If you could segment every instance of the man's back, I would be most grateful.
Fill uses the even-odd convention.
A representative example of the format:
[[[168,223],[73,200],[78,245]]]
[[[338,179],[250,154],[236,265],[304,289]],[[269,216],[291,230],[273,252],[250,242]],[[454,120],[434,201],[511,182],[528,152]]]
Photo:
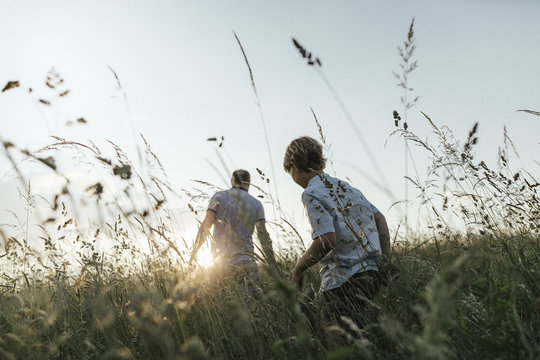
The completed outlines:
[[[211,199],[208,210],[216,212],[216,219],[213,236],[214,240],[213,246],[220,256],[224,256],[230,259],[232,264],[238,264],[247,261],[254,261],[254,247],[252,237],[254,229],[255,223],[260,220],[264,220],[264,210],[261,202],[252,196],[245,190],[241,188],[232,188],[227,190],[216,193]]]

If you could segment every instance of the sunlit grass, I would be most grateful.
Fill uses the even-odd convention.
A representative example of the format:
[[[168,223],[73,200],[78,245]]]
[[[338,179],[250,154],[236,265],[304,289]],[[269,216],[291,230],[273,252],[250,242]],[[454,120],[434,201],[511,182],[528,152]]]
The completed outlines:
[[[212,254],[210,246],[205,246],[201,247],[201,248],[197,254],[196,262],[198,266],[202,267],[203,268],[208,268],[215,265],[217,260]]]

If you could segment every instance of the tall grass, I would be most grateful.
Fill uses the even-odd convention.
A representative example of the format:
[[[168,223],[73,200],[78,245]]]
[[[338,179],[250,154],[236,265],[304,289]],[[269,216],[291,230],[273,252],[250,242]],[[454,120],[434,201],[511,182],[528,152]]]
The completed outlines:
[[[540,354],[540,288],[539,259],[540,203],[538,197],[539,182],[526,170],[511,167],[512,142],[506,131],[494,169],[474,156],[478,125],[474,125],[463,141],[424,114],[426,124],[433,132],[432,139],[421,139],[399,122],[394,134],[423,149],[431,161],[424,178],[408,178],[417,190],[428,230],[409,237],[408,241],[394,239],[393,259],[398,271],[367,306],[360,319],[342,318],[339,324],[325,319],[322,313],[316,269],[308,270],[305,288],[299,293],[288,280],[303,244],[295,224],[283,218],[275,223],[288,246],[280,250],[277,267],[260,264],[262,293],[248,312],[241,300],[235,281],[224,266],[191,269],[185,264],[192,239],[178,239],[178,223],[169,203],[180,196],[169,184],[164,168],[146,140],[144,151],[138,151],[146,168],[143,173],[114,142],[106,150],[91,143],[80,143],[56,137],[50,145],[30,152],[0,137],[4,152],[19,179],[28,217],[11,226],[0,226],[0,359],[174,359],[247,358],[274,359],[421,358],[430,359],[465,358],[538,358]],[[35,194],[23,172],[25,160],[39,163],[62,180],[61,190],[54,194]],[[70,165],[56,166],[55,155],[70,153],[78,164],[85,163],[98,176],[82,193],[65,173]],[[185,189],[191,211],[199,211],[215,188],[202,180],[192,189]],[[32,237],[27,229],[30,213],[38,218],[40,231]],[[6,84],[4,91],[17,91],[18,81]]]
[[[399,65],[401,72],[392,72],[398,82],[397,86],[403,89],[403,94],[400,98],[403,108],[403,119],[402,126],[406,131],[408,128],[408,113],[417,103],[419,96],[417,96],[413,99],[410,99],[410,96],[414,90],[409,83],[409,76],[418,66],[418,62],[413,58],[416,48],[416,42],[414,30],[414,17],[410,25],[406,40],[403,42],[403,46],[398,46],[398,52],[401,61]],[[409,229],[408,218],[409,214],[408,210],[409,202],[409,196],[408,192],[409,188],[407,178],[409,175],[409,158],[412,162],[415,170],[417,172],[413,157],[410,150],[407,137],[404,137],[404,177],[405,175],[404,191],[405,215],[403,220],[407,237]],[[394,120],[397,127],[401,118],[399,115],[394,115]]]

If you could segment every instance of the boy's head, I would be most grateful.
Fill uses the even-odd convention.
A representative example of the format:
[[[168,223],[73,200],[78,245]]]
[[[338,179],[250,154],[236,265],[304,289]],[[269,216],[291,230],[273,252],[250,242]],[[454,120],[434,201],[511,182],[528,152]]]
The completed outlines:
[[[326,163],[326,159],[323,155],[323,149],[321,144],[316,140],[308,136],[304,136],[293,140],[286,149],[283,165],[286,172],[291,174],[291,170],[295,169],[296,171],[308,173],[319,173],[323,171]]]
[[[249,188],[250,182],[250,173],[247,171],[242,169],[238,169],[233,172],[231,179],[231,185],[234,187],[239,187],[243,188],[247,190]]]

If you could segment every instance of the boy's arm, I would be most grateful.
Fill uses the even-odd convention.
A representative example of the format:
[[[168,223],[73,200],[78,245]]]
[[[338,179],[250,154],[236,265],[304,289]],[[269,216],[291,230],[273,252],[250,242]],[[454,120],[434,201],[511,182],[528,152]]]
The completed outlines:
[[[275,264],[275,258],[273,250],[272,245],[271,239],[265,225],[265,220],[260,220],[256,222],[257,235],[262,248],[263,254],[268,264]]]
[[[328,254],[330,250],[334,248],[336,241],[335,232],[331,232],[322,235],[314,239],[311,245],[304,255],[299,259],[294,269],[293,274],[293,280],[299,289],[302,287],[303,277],[303,272],[310,267],[317,263],[322,259]]]
[[[381,212],[377,212],[374,216],[379,237],[382,254],[383,259],[383,263],[389,264],[391,261],[391,251],[390,236],[389,231],[385,217],[383,216]]]
[[[211,210],[207,210],[205,218],[202,223],[198,231],[194,247],[189,261],[189,265],[192,265],[195,259],[200,248],[204,243],[209,235],[211,226],[215,223],[216,217],[216,213]]]

